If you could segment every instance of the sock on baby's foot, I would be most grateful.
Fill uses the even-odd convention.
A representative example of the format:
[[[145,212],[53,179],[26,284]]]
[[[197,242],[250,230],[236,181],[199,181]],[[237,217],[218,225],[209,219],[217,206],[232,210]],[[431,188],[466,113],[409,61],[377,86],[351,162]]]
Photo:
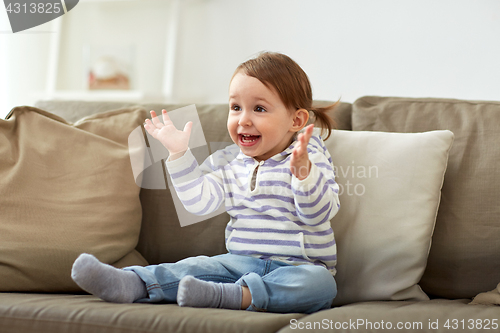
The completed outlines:
[[[148,293],[144,282],[140,279],[138,275],[132,271],[125,271],[103,263],[93,256],[89,254],[83,253],[74,262],[71,275],[72,279],[84,290],[108,302],[123,303],[131,303],[138,299],[147,297]]]
[[[179,283],[177,298],[177,302],[179,306],[200,307],[220,308],[229,309],[241,309],[242,295],[242,288],[239,284],[207,282],[197,279],[192,276],[185,276]]]

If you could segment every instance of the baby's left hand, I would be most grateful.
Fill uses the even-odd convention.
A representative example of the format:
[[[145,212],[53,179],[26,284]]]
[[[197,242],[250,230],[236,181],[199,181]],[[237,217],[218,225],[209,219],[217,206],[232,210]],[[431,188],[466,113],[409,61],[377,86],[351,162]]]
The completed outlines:
[[[309,174],[311,166],[311,163],[308,156],[307,147],[309,141],[312,135],[314,124],[311,124],[305,128],[305,133],[299,133],[297,139],[297,143],[293,150],[291,158],[290,167],[292,174],[296,176],[300,180],[306,179]]]

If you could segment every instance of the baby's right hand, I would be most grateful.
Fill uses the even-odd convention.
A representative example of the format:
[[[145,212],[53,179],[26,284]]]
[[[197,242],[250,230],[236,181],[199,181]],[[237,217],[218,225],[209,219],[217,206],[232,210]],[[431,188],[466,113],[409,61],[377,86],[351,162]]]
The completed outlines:
[[[162,110],[163,124],[158,118],[154,110],[149,112],[151,113],[152,121],[146,118],[145,124],[145,128],[151,136],[158,140],[166,147],[170,154],[170,161],[183,155],[185,151],[187,151],[192,126],[192,122],[186,123],[183,131],[179,131],[174,125],[167,114],[166,110]]]

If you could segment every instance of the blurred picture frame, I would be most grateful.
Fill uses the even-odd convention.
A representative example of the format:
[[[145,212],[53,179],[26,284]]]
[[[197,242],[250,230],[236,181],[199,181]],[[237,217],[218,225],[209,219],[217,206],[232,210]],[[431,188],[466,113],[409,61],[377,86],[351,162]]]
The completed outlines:
[[[134,72],[135,46],[130,45],[84,45],[83,55],[85,67],[84,72],[84,78],[86,89],[91,90],[129,90],[133,89],[134,83]]]

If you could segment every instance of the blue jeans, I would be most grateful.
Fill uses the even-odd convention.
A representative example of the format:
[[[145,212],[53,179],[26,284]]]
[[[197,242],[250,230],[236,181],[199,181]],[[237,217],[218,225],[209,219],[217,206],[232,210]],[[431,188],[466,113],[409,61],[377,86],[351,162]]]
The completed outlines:
[[[136,302],[163,302],[176,303],[178,284],[181,278],[187,275],[191,275],[201,280],[226,283],[234,283],[248,287],[252,297],[252,304],[246,309],[252,311],[265,311],[281,313],[297,312],[308,313],[330,308],[337,291],[335,280],[329,271],[322,266],[306,265],[294,266],[282,262],[270,260],[264,260],[247,256],[227,254],[212,257],[202,256],[188,258],[177,262],[143,267],[139,266],[126,267],[124,270],[134,271],[145,283],[150,298],[141,299]]]

